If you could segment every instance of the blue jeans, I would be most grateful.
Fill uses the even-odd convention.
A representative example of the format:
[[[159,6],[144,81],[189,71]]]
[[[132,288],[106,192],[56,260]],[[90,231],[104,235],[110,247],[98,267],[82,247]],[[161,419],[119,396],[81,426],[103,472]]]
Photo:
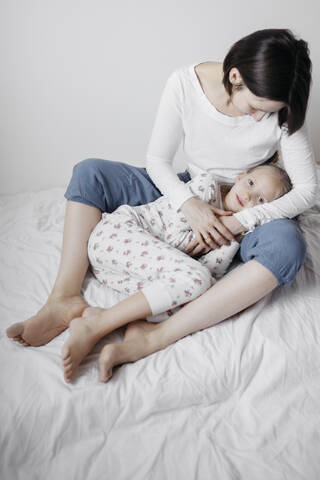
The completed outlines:
[[[144,204],[156,200],[161,194],[148,175],[145,168],[139,168],[123,163],[91,158],[84,160],[75,165],[71,180],[65,194],[66,199],[86,204],[97,208],[104,212],[113,212],[119,205],[127,204],[132,206]],[[244,262],[254,259],[270,270],[277,279],[279,284],[290,285],[305,259],[306,253],[306,245],[297,220],[291,219],[278,219],[257,227],[243,238],[239,253],[240,259]],[[188,172],[177,174],[184,183],[190,180]]]

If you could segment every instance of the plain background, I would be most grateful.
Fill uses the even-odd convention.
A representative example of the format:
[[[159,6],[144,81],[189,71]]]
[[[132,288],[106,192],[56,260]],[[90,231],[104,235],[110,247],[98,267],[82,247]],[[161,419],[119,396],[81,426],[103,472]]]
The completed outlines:
[[[87,157],[99,157],[144,166],[147,147],[162,90],[169,75],[174,69],[184,65],[209,60],[222,61],[230,46],[241,37],[261,28],[290,28],[298,36],[308,41],[313,63],[313,82],[307,122],[317,161],[320,157],[318,141],[319,111],[319,69],[320,47],[318,28],[318,0],[298,0],[247,0],[235,1],[193,0],[0,0],[0,48],[1,56],[0,95],[1,161],[0,194],[8,194],[67,185],[74,164]],[[184,157],[180,150],[175,163],[176,169],[183,168]]]

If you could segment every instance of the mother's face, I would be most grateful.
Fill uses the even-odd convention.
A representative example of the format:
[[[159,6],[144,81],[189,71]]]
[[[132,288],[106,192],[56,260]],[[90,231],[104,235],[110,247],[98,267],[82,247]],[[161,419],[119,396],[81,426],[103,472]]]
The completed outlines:
[[[287,105],[283,102],[271,100],[260,97],[255,96],[247,87],[244,86],[240,89],[234,91],[231,97],[231,101],[233,105],[237,110],[245,115],[251,115],[256,121],[260,121],[266,113],[273,113],[278,112]],[[236,68],[232,68],[229,75],[230,82],[235,85],[242,83],[242,79],[239,70]]]

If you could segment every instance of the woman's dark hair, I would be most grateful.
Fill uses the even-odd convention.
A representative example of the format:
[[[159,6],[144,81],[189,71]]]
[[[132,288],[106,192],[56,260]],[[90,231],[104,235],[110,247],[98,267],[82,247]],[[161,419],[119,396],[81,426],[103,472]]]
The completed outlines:
[[[289,135],[298,130],[304,123],[310,90],[312,65],[309,55],[309,49],[306,41],[296,39],[291,31],[287,29],[263,29],[255,32],[241,39],[232,46],[225,58],[223,64],[224,77],[223,83],[227,92],[231,96],[234,90],[245,86],[256,96],[276,101],[283,102],[287,105],[278,112],[279,123],[281,127],[286,121]],[[234,66],[238,69],[243,80],[243,84],[235,86],[229,81],[229,73]]]

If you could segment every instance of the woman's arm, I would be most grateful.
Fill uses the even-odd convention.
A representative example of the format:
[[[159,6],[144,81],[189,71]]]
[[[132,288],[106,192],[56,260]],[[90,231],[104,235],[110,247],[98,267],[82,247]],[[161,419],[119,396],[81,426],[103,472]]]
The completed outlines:
[[[236,239],[238,242],[240,237],[241,239],[241,234],[247,230],[240,222],[235,216],[235,214],[234,214],[230,216],[223,216],[219,217],[220,222],[224,224],[229,231],[233,233],[234,236],[237,236]]]
[[[292,218],[296,216],[312,206],[315,203],[318,186],[315,161],[312,148],[308,136],[305,124],[300,130],[289,136],[285,127],[282,128],[282,133],[280,141],[280,149],[284,167],[290,177],[293,187],[291,191],[278,199],[271,202],[235,213],[234,217],[244,226],[246,230],[253,230],[255,226],[263,224],[275,219],[282,218]]]
[[[217,248],[233,239],[232,235],[214,214],[213,207],[209,207],[206,203],[198,199],[186,184],[179,179],[172,166],[174,156],[180,144],[184,134],[182,120],[184,104],[184,91],[178,71],[174,71],[168,79],[161,98],[147,153],[147,170],[151,178],[163,195],[169,197],[173,207],[177,211],[181,208],[198,240],[198,247],[192,254],[196,254],[211,249]]]
[[[183,137],[183,130],[182,119],[184,99],[183,89],[178,71],[174,71],[167,81],[161,97],[154,125],[147,152],[147,161],[146,168],[151,178],[162,194],[169,197],[175,210],[178,210],[185,201],[194,195],[186,184],[179,179],[172,166],[173,160]]]

